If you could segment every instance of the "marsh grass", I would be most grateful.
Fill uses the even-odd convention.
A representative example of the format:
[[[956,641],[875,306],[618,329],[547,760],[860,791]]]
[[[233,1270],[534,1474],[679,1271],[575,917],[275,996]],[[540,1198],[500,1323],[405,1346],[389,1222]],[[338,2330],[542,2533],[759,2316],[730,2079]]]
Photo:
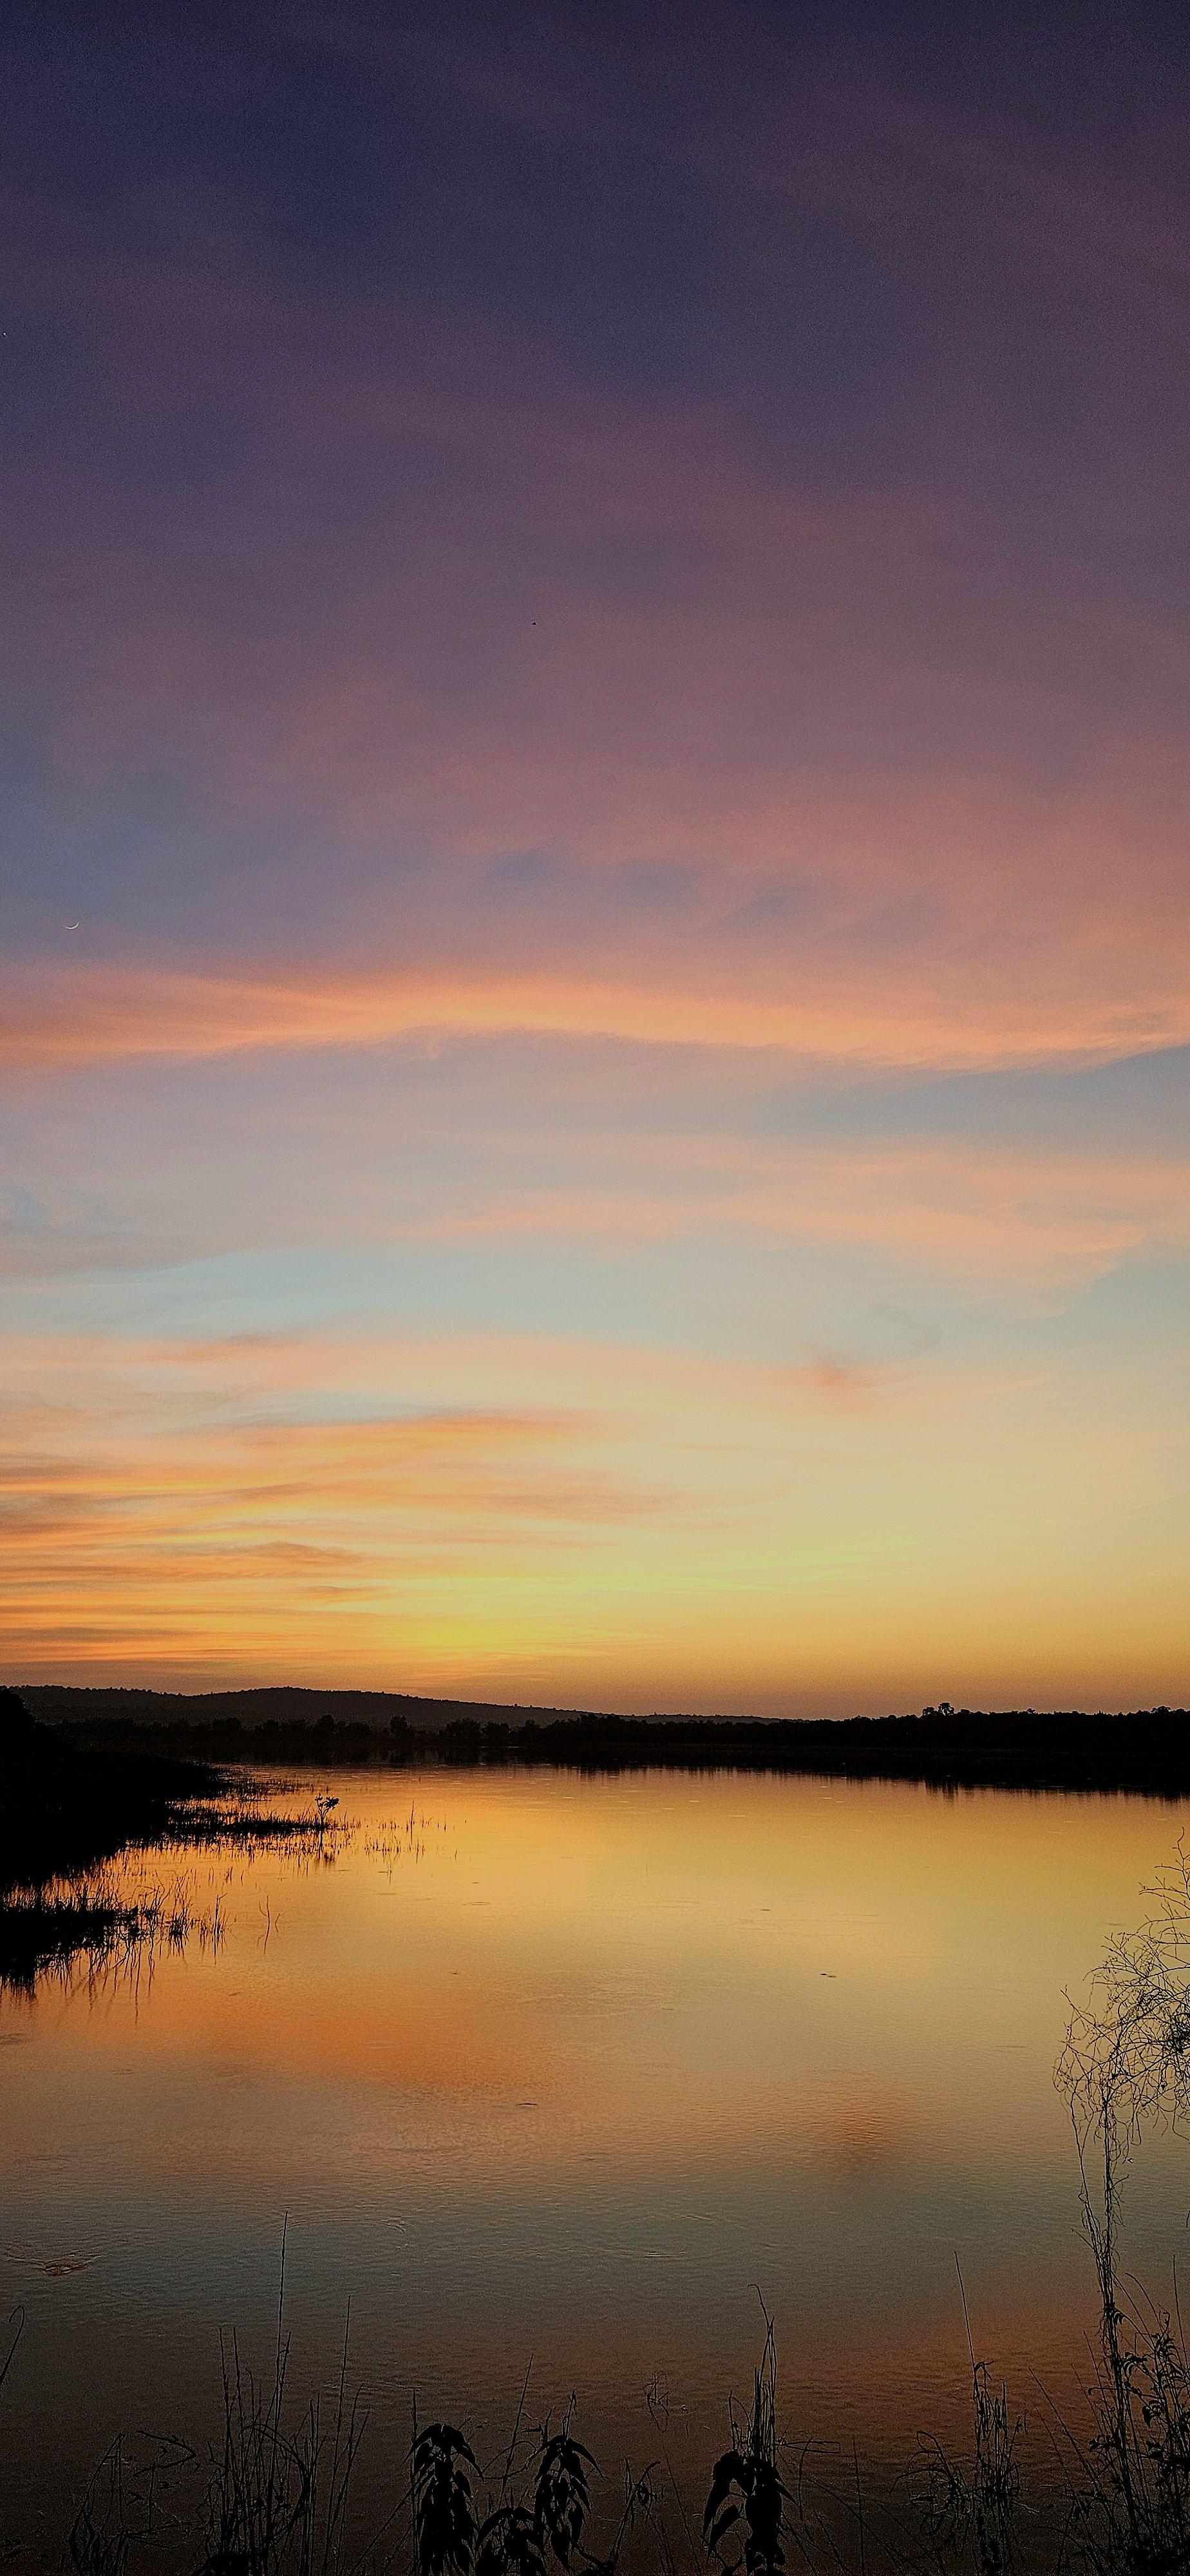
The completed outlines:
[[[381,1821],[363,1836],[364,1856],[377,1863],[389,1878],[402,1860],[418,1864],[428,1857],[441,1855],[454,1842],[457,1856],[457,1828],[448,1818],[431,1816],[417,1811],[415,1803],[411,1802],[408,1817],[394,1817]]]
[[[151,1851],[137,1846],[143,1879],[130,1895],[128,1860],[108,1859],[90,1868],[28,1881],[13,1880],[0,1895],[0,1986],[30,1994],[46,1976],[65,1984],[106,1971],[127,1972],[151,1967],[164,1951],[180,1952],[193,1938],[202,1949],[219,1946],[224,1927],[220,1904],[199,1908],[182,1873],[169,1885],[162,1881],[163,1866],[193,1851],[222,1851],[248,1859],[275,1850],[309,1866],[329,1867],[354,1836],[355,1824],[332,1814],[339,1801],[325,1792],[288,1813],[268,1803],[282,1783],[236,1784],[230,1792],[175,1812]],[[154,1854],[156,1866],[146,1875],[143,1867]]]
[[[124,1875],[112,1864],[31,1890],[16,1890],[0,1911],[0,1932],[3,1942],[0,1984],[30,1994],[49,1977],[67,1989],[105,1974],[133,1974],[152,1967],[163,1952],[181,1953],[192,1939],[203,1951],[220,1948],[224,1927],[220,1900],[205,1909],[197,1906],[190,1883],[180,1875],[171,1885],[142,1885],[130,1894]]]
[[[352,2477],[367,2418],[360,2394],[346,2395],[347,2339],[346,2333],[335,2404],[327,2422],[319,2395],[307,2401],[294,2427],[288,2425],[285,2403],[290,2349],[280,2336],[272,2380],[259,2384],[242,2361],[237,2338],[221,2342],[223,2435],[205,2498],[205,2576],[336,2576],[346,2563],[346,2516]]]
[[[941,2570],[972,2570],[972,2576],[1014,2576],[1024,2563],[1019,2517],[1021,2482],[1017,2451],[1024,2423],[1010,2408],[1006,2386],[996,2387],[984,2362],[976,2358],[961,2270],[959,2280],[971,2372],[971,2449],[966,2458],[955,2458],[932,2436],[919,2436],[917,2471],[923,2535],[935,2565]]]

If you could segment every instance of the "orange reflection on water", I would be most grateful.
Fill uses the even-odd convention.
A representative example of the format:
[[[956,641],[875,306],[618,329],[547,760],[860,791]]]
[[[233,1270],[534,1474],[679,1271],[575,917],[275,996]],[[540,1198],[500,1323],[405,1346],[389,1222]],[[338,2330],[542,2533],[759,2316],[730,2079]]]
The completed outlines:
[[[153,2088],[153,2070],[202,2085],[248,2075],[255,2090],[386,2092],[422,2102],[506,2104],[531,2092],[541,2119],[513,2153],[539,2160],[546,2128],[559,2155],[607,2153],[619,2166],[717,2159],[738,2132],[743,2097],[751,2146],[779,2159],[792,2142],[851,2167],[905,2155],[927,2120],[931,2154],[983,2158],[1053,2134],[1057,2112],[1048,2083],[1006,2086],[996,2048],[1026,2055],[1032,2076],[1046,2077],[1064,2025],[1063,1986],[1095,1962],[1110,1913],[1128,1909],[1173,1836],[1160,1810],[1133,1801],[936,1796],[921,1788],[660,1773],[598,1780],[491,1772],[353,1776],[341,1793],[356,1830],[332,1860],[310,1864],[272,1853],[233,1869],[219,1951],[162,1957],[135,1989],[115,1987],[98,2011],[47,2000],[33,2015],[40,2034],[53,2021],[52,2063]],[[387,1854],[374,1845],[406,1795],[431,1821]],[[133,2149],[151,2156],[160,2121],[146,2122]]]
[[[158,1957],[150,1969],[1,2006],[0,2153],[12,2182],[0,2292],[35,2296],[46,2337],[83,2318],[73,2371],[128,2319],[156,2317],[201,2376],[217,2323],[267,2306],[285,2212],[295,2288],[330,2332],[350,2290],[361,2351],[384,2387],[411,2376],[495,2409],[517,2355],[615,2421],[658,2368],[700,2408],[748,2361],[761,2284],[806,2404],[840,2422],[886,2365],[895,2381],[878,2406],[924,2419],[963,2345],[954,2256],[1000,2368],[1065,2368],[1087,2302],[1070,2137],[1052,2081],[1066,2004],[1177,1839],[1178,1814],[1142,1801],[934,1795],[915,1787],[664,1773],[588,1780],[537,1772],[341,1776],[334,1784],[354,1830],[328,1860],[182,1858],[196,1908],[221,1903],[222,1942]],[[1179,2167],[1159,2150],[1135,2180],[1140,2249],[1161,2254],[1181,2223]],[[78,2245],[90,2268],[73,2286],[43,2266]]]

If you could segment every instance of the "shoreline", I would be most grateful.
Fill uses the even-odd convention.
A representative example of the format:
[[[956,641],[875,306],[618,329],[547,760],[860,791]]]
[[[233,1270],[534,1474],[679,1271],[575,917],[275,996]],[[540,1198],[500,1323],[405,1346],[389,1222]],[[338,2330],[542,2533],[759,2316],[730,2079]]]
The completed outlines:
[[[1171,1802],[1190,1795],[1190,1710],[1163,1707],[1117,1715],[1100,1712],[978,1711],[945,1707],[897,1717],[793,1720],[734,1717],[627,1717],[595,1711],[562,1712],[368,1694],[388,1711],[387,1721],[325,1709],[318,1718],[276,1712],[286,1693],[216,1694],[190,1701],[174,1695],[135,1693],[136,1713],[117,1714],[80,1689],[76,1715],[62,1716],[53,1732],[87,1753],[248,1765],[442,1762],[453,1767],[526,1764],[597,1773],[663,1768],[697,1771],[731,1770],[920,1783],[943,1790],[985,1786],[1029,1791],[1153,1796]],[[302,1692],[306,1707],[337,1695]],[[69,1699],[65,1689],[54,1693],[59,1708]]]

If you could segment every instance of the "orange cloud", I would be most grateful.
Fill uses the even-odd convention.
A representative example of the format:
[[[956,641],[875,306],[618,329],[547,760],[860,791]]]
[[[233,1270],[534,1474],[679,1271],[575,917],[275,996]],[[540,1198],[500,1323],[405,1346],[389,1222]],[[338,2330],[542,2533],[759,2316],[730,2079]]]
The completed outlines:
[[[212,1058],[250,1051],[364,1047],[435,1033],[530,1033],[585,1040],[605,1038],[642,1046],[765,1051],[858,1066],[968,1070],[1003,1066],[1085,1062],[1177,1044],[1190,1036],[1190,992],[1134,1011],[1085,999],[1045,1009],[991,992],[948,1007],[925,999],[909,1010],[899,994],[881,1006],[876,990],[852,1002],[805,997],[619,984],[567,974],[336,974],[247,978],[236,972],[45,964],[9,971],[0,1005],[0,1066],[55,1071],[104,1062]]]

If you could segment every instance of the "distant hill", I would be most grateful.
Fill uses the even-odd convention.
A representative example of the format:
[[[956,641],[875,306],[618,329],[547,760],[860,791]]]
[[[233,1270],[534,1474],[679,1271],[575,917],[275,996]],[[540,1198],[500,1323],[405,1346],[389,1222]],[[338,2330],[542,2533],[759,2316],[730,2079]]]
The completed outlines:
[[[420,1733],[436,1733],[451,1723],[523,1725],[530,1718],[546,1723],[582,1718],[602,1722],[601,1713],[558,1708],[427,1697],[385,1691],[320,1689],[283,1686],[189,1693],[88,1685],[32,1685],[17,1681],[14,1686],[31,1713],[46,1723],[93,1726],[107,1722],[121,1727],[162,1727],[182,1720],[188,1727],[205,1729],[237,1721],[248,1732],[272,1723],[286,1730],[315,1726],[328,1716],[338,1725],[365,1726],[379,1734],[390,1733],[394,1717]]]

